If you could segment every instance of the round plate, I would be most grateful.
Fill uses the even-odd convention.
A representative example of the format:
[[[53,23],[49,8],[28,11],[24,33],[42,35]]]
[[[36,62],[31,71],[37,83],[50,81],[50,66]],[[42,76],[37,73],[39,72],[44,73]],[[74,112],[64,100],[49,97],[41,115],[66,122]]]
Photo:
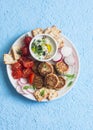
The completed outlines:
[[[63,96],[68,92],[70,91],[68,90],[72,90],[71,89],[74,85],[78,77],[79,73],[79,57],[74,45],[73,45],[71,41],[67,39],[63,34],[62,36],[64,43],[65,46],[70,46],[68,47],[72,48],[73,54],[72,52],[75,62],[73,66],[69,66],[69,72],[68,70],[67,74],[72,74],[72,75],[74,74],[75,76],[73,80],[71,79],[66,81],[66,83],[64,87],[60,90],[58,91],[58,95],[57,97],[52,99],[52,100],[57,99]],[[17,80],[14,79],[11,74],[11,65],[6,65],[7,69],[7,73],[10,81],[13,86],[17,91],[18,92],[19,92],[17,88],[18,88]],[[32,36],[31,32],[29,32],[25,34],[20,37],[16,40],[12,46],[16,45],[21,46],[22,44],[22,42],[26,34],[27,35]],[[32,93],[26,92],[27,93],[22,92],[24,93],[21,92],[20,94],[29,99],[36,101],[36,100]],[[47,100],[42,100],[45,101],[49,101]],[[65,78],[67,79],[67,77]]]

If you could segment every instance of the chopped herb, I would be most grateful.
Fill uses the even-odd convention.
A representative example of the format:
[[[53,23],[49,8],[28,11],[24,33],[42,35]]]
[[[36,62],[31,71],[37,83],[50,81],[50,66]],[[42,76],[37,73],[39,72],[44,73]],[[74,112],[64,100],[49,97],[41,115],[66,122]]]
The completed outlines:
[[[41,40],[37,40],[37,42],[41,42]]]
[[[44,88],[41,92],[40,90],[40,95],[43,96],[44,96],[45,91]]]
[[[70,87],[72,85],[73,81],[70,81],[67,86],[68,87]]]
[[[42,40],[42,42],[45,42],[46,41],[44,37]]]
[[[46,64],[44,62],[43,67],[46,68]]]
[[[45,50],[43,53],[44,57],[46,53],[45,54]]]

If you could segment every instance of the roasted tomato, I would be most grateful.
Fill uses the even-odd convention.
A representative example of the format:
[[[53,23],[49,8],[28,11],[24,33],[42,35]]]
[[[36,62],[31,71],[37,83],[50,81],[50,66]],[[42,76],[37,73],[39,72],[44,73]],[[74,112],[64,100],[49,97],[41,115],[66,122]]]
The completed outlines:
[[[22,56],[29,56],[30,55],[29,48],[30,47],[25,46],[24,45],[21,49]]]
[[[29,83],[32,84],[34,79],[35,75],[33,72],[31,75],[30,73],[29,79]]]
[[[29,36],[25,36],[24,40],[24,44],[27,46],[29,46],[29,44],[32,39],[33,38]]]
[[[22,65],[18,62],[17,62],[13,64],[12,65],[12,70],[16,71],[17,70],[21,70],[22,69]]]
[[[31,69],[29,68],[25,69],[23,71],[23,76],[24,78],[28,78],[30,75],[31,74],[33,73]]]
[[[34,64],[34,62],[29,60],[27,61],[23,61],[23,66],[26,68],[32,68]]]
[[[12,71],[12,75],[14,79],[18,79],[22,77],[23,74],[21,70],[14,70],[16,71]]]

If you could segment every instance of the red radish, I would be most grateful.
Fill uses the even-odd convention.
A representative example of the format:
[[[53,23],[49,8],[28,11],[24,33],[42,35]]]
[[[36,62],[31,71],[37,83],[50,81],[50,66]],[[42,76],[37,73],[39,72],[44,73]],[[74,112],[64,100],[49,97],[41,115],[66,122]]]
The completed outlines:
[[[23,94],[24,94],[24,93],[21,86],[17,86],[16,89],[17,92]]]
[[[34,90],[32,89],[28,89],[27,91],[32,94],[33,94]]]
[[[19,86],[23,87],[25,84],[20,81],[20,78],[17,82]]]
[[[20,78],[20,82],[23,84],[26,84],[27,83],[27,79],[25,78]]]
[[[58,61],[62,60],[62,56],[58,51],[57,53],[54,57],[53,60],[54,62],[58,62]]]
[[[73,55],[71,55],[69,56],[64,58],[65,63],[69,65],[73,65],[75,63],[75,59],[74,59]]]
[[[31,94],[33,93],[27,90],[23,89],[22,89],[24,93],[28,95]]]
[[[72,48],[65,46],[61,49],[61,52],[63,56],[63,57],[67,57],[72,54]]]

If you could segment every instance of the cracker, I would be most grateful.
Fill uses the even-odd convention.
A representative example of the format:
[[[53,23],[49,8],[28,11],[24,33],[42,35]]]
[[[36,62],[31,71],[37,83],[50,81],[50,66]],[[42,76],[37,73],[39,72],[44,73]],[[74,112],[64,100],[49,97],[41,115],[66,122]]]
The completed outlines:
[[[43,33],[43,29],[41,28],[37,28],[34,30],[32,30],[32,33],[33,37],[39,34],[42,34]]]
[[[44,88],[39,89],[35,91],[34,95],[37,101],[39,101],[39,102],[47,98],[48,94],[48,89],[43,87]]]
[[[56,90],[50,89],[48,95],[47,99],[50,100],[58,96],[58,92]]]
[[[16,62],[16,60],[14,60],[11,54],[4,54],[4,63],[7,64],[12,64]]]

